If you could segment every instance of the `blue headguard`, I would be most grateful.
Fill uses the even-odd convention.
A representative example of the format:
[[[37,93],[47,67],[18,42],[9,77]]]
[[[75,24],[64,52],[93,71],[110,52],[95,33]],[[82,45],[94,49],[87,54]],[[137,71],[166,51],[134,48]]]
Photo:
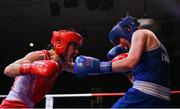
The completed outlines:
[[[122,37],[126,39],[130,42],[131,42],[132,34],[136,31],[138,26],[139,26],[139,24],[135,18],[130,16],[127,16],[124,18],[115,25],[112,29],[109,34],[109,38],[110,42],[114,44],[115,45],[119,44],[118,43],[118,39],[121,37]]]

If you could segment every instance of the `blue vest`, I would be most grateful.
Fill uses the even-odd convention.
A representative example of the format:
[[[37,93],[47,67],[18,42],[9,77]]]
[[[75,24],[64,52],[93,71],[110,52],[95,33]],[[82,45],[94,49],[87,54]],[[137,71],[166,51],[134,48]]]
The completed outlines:
[[[161,43],[160,46],[160,47],[156,49],[150,51],[144,52],[137,66],[133,69],[132,73],[135,77],[135,80],[139,80],[144,81],[155,83],[166,87],[169,88],[170,88],[170,79],[169,75],[170,71],[170,63],[168,54],[165,48]]]

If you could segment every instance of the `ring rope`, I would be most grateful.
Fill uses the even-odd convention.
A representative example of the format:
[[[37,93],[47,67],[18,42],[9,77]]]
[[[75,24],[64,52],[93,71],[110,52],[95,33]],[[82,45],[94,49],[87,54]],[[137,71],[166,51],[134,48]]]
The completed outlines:
[[[44,97],[86,97],[101,96],[122,96],[126,93],[123,92],[121,93],[88,93],[74,94],[48,94]],[[180,94],[180,90],[174,90],[170,92],[172,93],[170,94]],[[0,98],[3,98],[7,96],[8,95],[0,95]]]

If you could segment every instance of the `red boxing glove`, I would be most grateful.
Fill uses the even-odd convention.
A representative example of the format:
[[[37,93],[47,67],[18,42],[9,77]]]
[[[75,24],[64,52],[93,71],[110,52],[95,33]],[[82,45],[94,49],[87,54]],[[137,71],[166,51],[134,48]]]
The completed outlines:
[[[128,54],[129,53],[122,53],[124,54],[119,54],[119,55],[112,59],[112,63],[113,62],[124,59],[125,58],[127,58]]]
[[[124,54],[119,54],[119,55],[112,59],[112,63],[113,62],[120,60],[121,60],[128,57],[128,53],[122,53]],[[128,77],[129,78],[128,74],[129,76],[129,72],[123,72],[122,74]],[[131,81],[131,80],[130,79],[130,81]]]
[[[20,73],[24,75],[25,74],[33,74],[45,77],[50,77],[54,74],[58,72],[59,66],[58,68],[58,63],[54,61],[50,60],[42,60],[40,61],[34,61],[33,63],[29,63],[23,64],[20,66]]]

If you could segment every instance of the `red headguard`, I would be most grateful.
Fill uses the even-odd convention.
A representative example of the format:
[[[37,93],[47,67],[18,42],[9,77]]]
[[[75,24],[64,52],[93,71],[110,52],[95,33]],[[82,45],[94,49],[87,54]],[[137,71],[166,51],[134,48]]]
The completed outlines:
[[[64,56],[67,48],[69,44],[70,43],[72,42],[78,45],[79,46],[83,45],[82,44],[82,41],[83,39],[81,35],[74,31],[68,30],[60,30],[58,31],[54,31],[53,34],[51,41],[51,45],[52,44],[54,48],[56,53],[60,56]]]

